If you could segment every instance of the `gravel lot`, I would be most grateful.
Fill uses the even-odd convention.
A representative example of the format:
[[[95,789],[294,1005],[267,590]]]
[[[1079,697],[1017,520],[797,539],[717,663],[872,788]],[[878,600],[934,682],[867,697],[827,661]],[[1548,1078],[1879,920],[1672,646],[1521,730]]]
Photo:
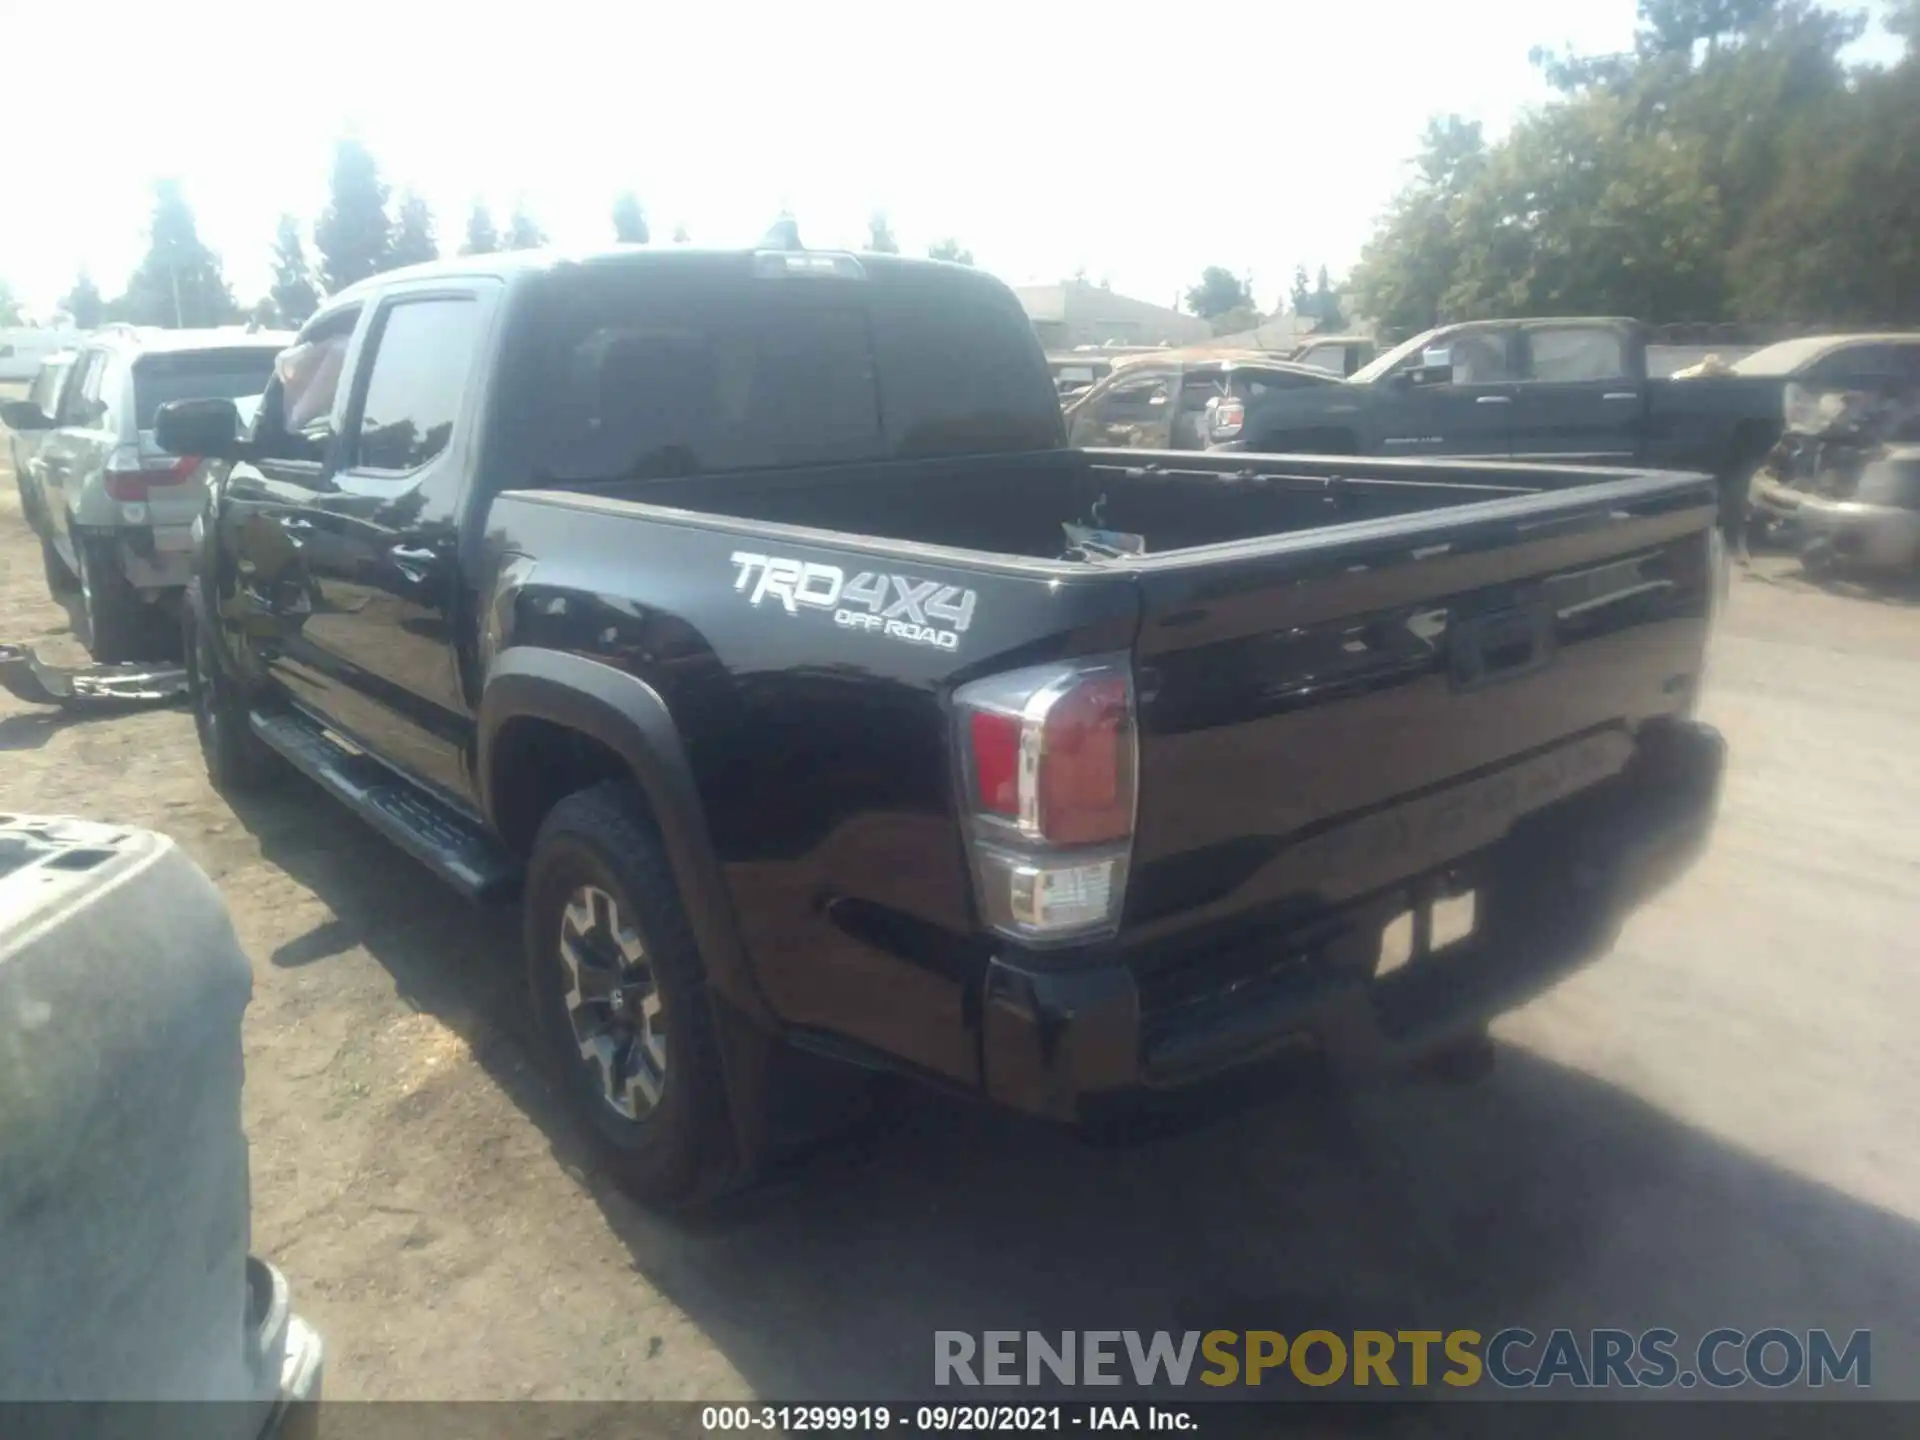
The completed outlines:
[[[580,1144],[531,1056],[508,913],[476,913],[301,782],[238,813],[209,789],[183,711],[79,721],[0,697],[0,804],[153,827],[173,835],[223,887],[257,976],[246,1036],[256,1249],[279,1262],[329,1346],[328,1394],[339,1397],[870,1398],[919,1394],[930,1381],[934,1328],[1256,1328],[1569,1325],[1874,1328],[1874,1389],[1920,1397],[1920,1045],[1920,603],[1814,591],[1787,561],[1763,561],[1737,581],[1707,708],[1733,744],[1734,765],[1715,845],[1695,872],[1632,922],[1612,955],[1501,1024],[1498,1069],[1473,1087],[1398,1082],[1335,1102],[1301,1093],[1148,1147],[1115,1151],[941,1101],[910,1102],[807,1157],[762,1191],[695,1225],[651,1217],[583,1171]],[[0,636],[78,660],[7,477],[0,477]]]

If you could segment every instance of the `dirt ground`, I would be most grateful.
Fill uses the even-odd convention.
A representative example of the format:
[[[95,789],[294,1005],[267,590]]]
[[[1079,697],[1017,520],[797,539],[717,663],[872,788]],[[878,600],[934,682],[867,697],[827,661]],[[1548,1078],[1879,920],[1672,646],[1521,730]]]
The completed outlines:
[[[328,1345],[333,1397],[908,1398],[928,1388],[935,1328],[1257,1328],[1566,1325],[1874,1328],[1874,1389],[1920,1396],[1920,1044],[1920,604],[1821,593],[1765,560],[1738,580],[1707,703],[1735,756],[1716,842],[1697,870],[1633,920],[1612,954],[1500,1025],[1500,1065],[1472,1087],[1396,1082],[1337,1102],[1297,1095],[1140,1149],[1109,1149],[941,1101],[915,1102],[827,1148],[725,1214],[691,1225],[650,1216],[585,1171],[577,1137],[533,1060],[516,973],[513,913],[477,913],[301,782],[238,813],[209,789],[182,710],[74,722],[0,696],[0,805],[29,813],[72,813],[159,829],[175,837],[223,888],[257,977],[246,1033],[256,1249],[279,1263]],[[78,660],[62,611],[48,599],[10,477],[0,477],[0,636]]]

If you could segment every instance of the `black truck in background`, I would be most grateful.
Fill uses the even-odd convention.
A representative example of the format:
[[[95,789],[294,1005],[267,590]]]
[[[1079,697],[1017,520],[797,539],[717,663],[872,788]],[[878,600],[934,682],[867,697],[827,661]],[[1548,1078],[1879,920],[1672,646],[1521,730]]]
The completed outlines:
[[[159,421],[169,450],[217,458],[185,619],[194,716],[212,778],[229,791],[265,782],[288,762],[476,900],[519,896],[532,997],[578,1108],[613,1172],[644,1197],[685,1202],[742,1180],[778,1137],[769,1106],[800,1056],[889,1069],[1056,1121],[1091,1121],[1303,1045],[1360,1070],[1473,1044],[1487,1018],[1605,948],[1620,917],[1683,864],[1711,826],[1724,750],[1693,716],[1723,570],[1706,476],[1404,461],[1351,462],[1069,448],[1042,351],[1010,290],[971,269],[897,257],[673,247],[579,259],[493,254],[384,274],[329,299],[288,353],[244,438],[226,401],[181,402]]]

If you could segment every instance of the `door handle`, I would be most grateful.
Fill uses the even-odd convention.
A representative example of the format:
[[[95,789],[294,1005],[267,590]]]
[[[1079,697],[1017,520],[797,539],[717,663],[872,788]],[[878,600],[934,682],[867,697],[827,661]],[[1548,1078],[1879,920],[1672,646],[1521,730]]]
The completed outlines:
[[[1633,401],[1639,398],[1637,392],[1616,392],[1606,392],[1602,398],[1606,401]]]
[[[1483,405],[1503,405],[1511,403],[1511,397],[1502,395],[1483,395],[1476,398],[1476,404]]]
[[[424,580],[438,565],[440,558],[439,552],[432,548],[395,545],[388,548],[388,555],[398,571],[410,581],[418,582]]]

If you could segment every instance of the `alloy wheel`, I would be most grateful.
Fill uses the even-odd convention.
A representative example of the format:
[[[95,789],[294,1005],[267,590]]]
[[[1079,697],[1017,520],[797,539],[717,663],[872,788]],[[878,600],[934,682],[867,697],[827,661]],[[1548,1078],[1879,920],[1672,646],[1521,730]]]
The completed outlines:
[[[564,998],[568,1019],[582,1059],[595,1074],[601,1098],[616,1114],[633,1121],[646,1119],[660,1103],[667,1075],[666,1035],[659,987],[639,932],[623,914],[617,898],[598,886],[584,885],[574,891],[562,913],[558,950],[567,987]]]

